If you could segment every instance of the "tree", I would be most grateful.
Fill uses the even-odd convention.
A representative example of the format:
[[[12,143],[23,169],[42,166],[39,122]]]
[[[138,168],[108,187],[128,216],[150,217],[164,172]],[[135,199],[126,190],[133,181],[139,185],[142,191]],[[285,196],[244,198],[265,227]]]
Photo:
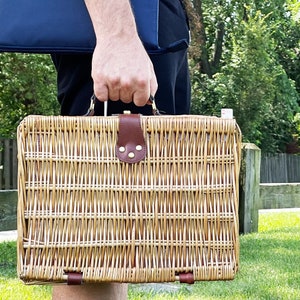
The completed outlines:
[[[2,53],[0,56],[0,137],[13,137],[16,133],[16,128],[20,121],[28,114],[42,114],[46,115],[58,113],[58,104],[56,98],[56,73],[48,55],[34,55],[10,53]]]
[[[299,97],[297,90],[297,83],[293,74],[298,76],[300,70],[294,72],[287,66],[294,66],[295,56],[297,49],[297,35],[290,12],[285,0],[275,0],[271,2],[259,1],[231,1],[195,0],[188,3],[188,9],[191,15],[192,31],[197,29],[191,50],[191,60],[193,95],[193,113],[201,114],[218,115],[222,107],[229,107],[233,108],[245,140],[255,143],[265,152],[283,151],[285,146],[292,138],[295,128],[292,124],[294,116],[299,109],[298,103]],[[288,48],[283,46],[291,37],[295,38]]]

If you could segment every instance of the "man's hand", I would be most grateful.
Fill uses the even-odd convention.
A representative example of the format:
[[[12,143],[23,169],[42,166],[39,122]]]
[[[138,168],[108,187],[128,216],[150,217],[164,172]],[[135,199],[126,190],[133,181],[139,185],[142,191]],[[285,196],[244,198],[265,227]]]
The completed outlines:
[[[97,98],[102,101],[111,100],[121,100],[126,103],[133,101],[137,106],[144,106],[147,102],[151,94],[154,95],[157,89],[157,83],[152,64],[140,41],[125,40],[121,38],[105,41],[98,41],[93,57],[92,66],[92,75],[94,82],[94,92]]]
[[[109,99],[114,101],[119,100],[128,103],[132,101],[138,106],[144,106],[151,95],[155,95],[157,88],[157,82],[152,63],[143,46],[138,36],[133,15],[128,0],[109,1],[99,0],[85,0],[88,9],[94,26],[97,40],[97,44],[93,54],[92,69],[92,77],[94,81],[94,92],[96,97],[101,101],[105,101]]]

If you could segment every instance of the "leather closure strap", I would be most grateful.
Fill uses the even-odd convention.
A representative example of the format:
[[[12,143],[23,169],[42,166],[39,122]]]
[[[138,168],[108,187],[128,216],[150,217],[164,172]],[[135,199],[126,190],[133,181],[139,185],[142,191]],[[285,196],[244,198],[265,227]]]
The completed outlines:
[[[67,284],[70,285],[81,285],[82,283],[82,273],[69,272],[68,274],[67,272]]]
[[[179,275],[179,279],[180,283],[194,284],[195,281],[193,273],[182,273],[180,274]]]
[[[116,154],[119,159],[124,162],[129,163],[135,163],[139,162],[145,158],[146,154],[146,145],[143,133],[141,126],[140,115],[138,114],[125,114],[127,113],[119,115],[119,125],[118,140],[116,146]]]

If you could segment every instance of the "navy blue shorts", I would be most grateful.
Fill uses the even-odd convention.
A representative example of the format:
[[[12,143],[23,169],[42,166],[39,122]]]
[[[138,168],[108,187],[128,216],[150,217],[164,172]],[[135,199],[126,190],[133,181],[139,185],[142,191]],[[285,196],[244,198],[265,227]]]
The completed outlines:
[[[92,54],[52,54],[52,58],[57,71],[58,99],[61,105],[61,115],[82,115],[86,113],[90,104],[90,99],[93,93],[93,81],[91,77],[91,66]],[[161,54],[150,55],[154,68],[158,82],[158,90],[155,96],[157,107],[167,114],[188,114],[190,109],[190,83],[187,53],[187,49],[183,49],[179,51]],[[189,40],[189,30],[186,15],[180,0],[160,0],[159,39],[160,45],[163,47],[167,46],[173,42],[184,38]],[[136,107],[133,103],[127,104],[120,101],[111,101],[108,106],[108,114],[114,114],[121,113],[125,110],[129,110],[133,113],[141,113],[147,115],[152,113],[149,105],[142,107]],[[103,103],[97,101],[95,109],[96,115],[103,115]]]

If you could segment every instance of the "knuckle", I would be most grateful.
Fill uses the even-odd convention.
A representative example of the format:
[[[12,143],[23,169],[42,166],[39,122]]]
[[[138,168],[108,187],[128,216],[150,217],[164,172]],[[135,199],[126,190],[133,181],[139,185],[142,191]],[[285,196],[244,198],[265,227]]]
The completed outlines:
[[[140,89],[145,89],[148,85],[148,80],[140,78],[137,80],[137,85],[138,85]]]
[[[120,96],[119,98],[119,93],[112,90],[109,92],[109,99],[115,101],[119,100]]]
[[[112,88],[119,88],[120,86],[120,84],[121,80],[119,76],[111,76],[108,78],[109,84]]]

